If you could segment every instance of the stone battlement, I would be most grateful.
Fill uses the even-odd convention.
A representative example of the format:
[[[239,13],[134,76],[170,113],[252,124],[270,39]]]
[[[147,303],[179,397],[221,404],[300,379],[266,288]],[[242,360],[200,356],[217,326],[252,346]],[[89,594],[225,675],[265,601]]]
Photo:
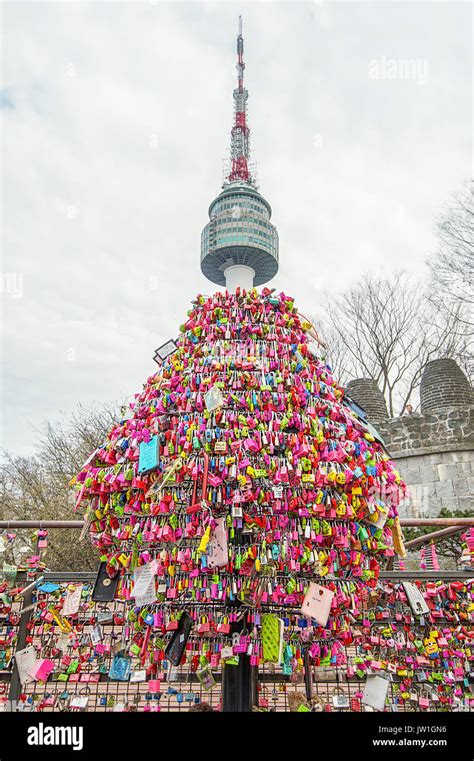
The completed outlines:
[[[347,384],[347,393],[366,410],[369,419],[381,434],[392,458],[396,461],[399,471],[409,487],[410,500],[404,512],[406,516],[421,517],[435,517],[443,507],[452,510],[474,510],[474,399],[473,392],[466,377],[457,363],[450,359],[439,359],[428,363],[423,374],[420,388],[421,412],[389,419],[383,395],[372,379],[358,379]]]

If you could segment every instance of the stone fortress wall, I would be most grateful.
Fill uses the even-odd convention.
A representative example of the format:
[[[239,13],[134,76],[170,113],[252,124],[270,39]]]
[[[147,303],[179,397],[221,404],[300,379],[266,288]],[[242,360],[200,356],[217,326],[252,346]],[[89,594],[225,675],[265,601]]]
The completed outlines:
[[[445,358],[431,361],[425,367],[420,386],[421,411],[395,418],[389,418],[383,394],[372,379],[359,379],[348,382],[347,393],[366,411],[369,420],[381,434],[391,456],[396,462],[401,475],[409,487],[410,497],[401,517],[436,517],[442,508],[453,510],[470,510],[474,513],[474,393],[466,376],[454,360]]]

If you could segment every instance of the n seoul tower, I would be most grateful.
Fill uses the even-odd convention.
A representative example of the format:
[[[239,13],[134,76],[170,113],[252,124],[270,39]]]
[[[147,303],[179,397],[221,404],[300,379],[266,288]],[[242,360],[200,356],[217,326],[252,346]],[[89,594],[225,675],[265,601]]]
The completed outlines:
[[[271,221],[271,206],[259,192],[249,167],[250,145],[250,132],[247,122],[247,106],[248,92],[244,85],[244,74],[242,20],[240,15],[237,42],[237,69],[238,83],[233,92],[234,104],[234,123],[231,133],[231,169],[224,182],[222,191],[209,207],[209,221],[201,234],[201,270],[210,281],[233,292],[239,287],[247,290],[265,284],[275,276],[278,270],[278,233]]]

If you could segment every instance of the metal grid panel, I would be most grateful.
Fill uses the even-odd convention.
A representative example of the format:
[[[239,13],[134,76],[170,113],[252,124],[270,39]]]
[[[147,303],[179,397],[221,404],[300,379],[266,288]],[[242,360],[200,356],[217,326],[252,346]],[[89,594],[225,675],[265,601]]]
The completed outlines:
[[[127,603],[117,599],[110,603],[95,603],[90,600],[95,574],[47,574],[47,580],[58,582],[61,593],[71,584],[83,584],[83,606],[74,622],[76,640],[68,644],[59,627],[44,620],[45,612],[57,598],[57,593],[29,593],[0,608],[0,704],[6,710],[45,711],[151,711],[178,712],[187,711],[199,702],[205,702],[218,710],[221,706],[221,691],[222,673],[220,665],[213,666],[214,686],[207,692],[188,665],[164,671],[157,662],[154,674],[148,674],[146,681],[133,681],[119,682],[108,678],[115,644],[122,639]],[[310,672],[314,707],[318,710],[333,711],[371,711],[360,699],[365,679],[347,675],[347,665],[339,666],[310,666]],[[282,673],[282,668],[264,663],[259,669],[258,678],[259,706],[261,710],[281,711],[294,710],[292,694],[305,695],[303,670],[289,676]],[[389,687],[388,707],[394,711],[420,711],[473,710],[474,697],[448,706],[436,698],[436,690],[425,682],[412,682],[409,698],[400,699],[401,676],[394,675]],[[30,680],[21,688],[13,659],[15,648],[20,650],[31,643],[42,658],[49,658],[54,664],[54,671],[45,682]],[[95,624],[92,619],[99,615],[109,619],[101,622],[104,653],[98,653],[91,646],[91,633]],[[358,652],[355,645],[343,647],[345,663],[352,663]],[[188,654],[196,653],[203,638],[194,635],[190,637]],[[420,574],[426,579],[441,578],[450,579],[461,574],[441,573]],[[150,692],[149,679],[160,680],[159,692]],[[84,707],[75,707],[74,697],[88,698]],[[61,681],[68,671],[74,672],[74,660],[82,660],[76,673],[69,673],[66,681]],[[386,619],[373,622],[374,632],[386,625]],[[373,656],[383,658],[384,646],[374,648]],[[429,705],[424,709],[420,706],[419,698],[429,696]],[[400,579],[400,574],[386,573],[385,578]],[[134,670],[140,670],[137,658]],[[471,666],[459,681],[466,678]]]

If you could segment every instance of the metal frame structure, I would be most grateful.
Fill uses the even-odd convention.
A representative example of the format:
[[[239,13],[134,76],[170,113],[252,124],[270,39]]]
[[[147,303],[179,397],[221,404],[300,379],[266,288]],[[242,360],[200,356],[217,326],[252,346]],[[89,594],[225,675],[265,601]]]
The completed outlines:
[[[258,692],[268,693],[266,685],[273,685],[272,698],[275,702],[275,710],[288,710],[287,696],[279,693],[291,691],[291,685],[287,678],[270,666],[266,665],[258,670],[250,667],[249,658],[247,663],[243,663],[241,668],[216,673],[216,688],[211,694],[214,706],[219,702],[223,711],[249,711],[255,703]],[[448,581],[473,579],[474,569],[464,571],[381,571],[380,579],[394,582],[413,581]],[[131,683],[121,686],[109,680],[107,674],[101,674],[95,694],[96,701],[101,693],[116,699],[132,696],[137,705],[144,700],[143,688]],[[34,589],[30,587],[24,594],[19,612],[20,618],[14,650],[22,650],[26,645],[32,613],[34,609],[33,600]],[[42,576],[42,584],[47,582],[64,583],[83,583],[92,585],[96,577],[95,572],[66,572],[45,572]],[[360,683],[341,678],[336,668],[335,674],[318,678],[320,691],[330,697],[330,690],[345,688],[349,698]],[[0,688],[3,683],[3,695],[8,687],[8,699],[13,706],[24,690],[21,685],[16,667],[15,668],[8,672],[0,672]],[[195,690],[200,688],[196,675],[187,672],[180,666],[179,675],[179,689],[184,689],[186,685]],[[171,698],[165,699],[164,710],[185,710],[186,706],[171,706]],[[37,687],[33,688],[33,695],[38,698],[46,692],[50,684],[48,681],[41,692],[36,693]],[[115,599],[110,606],[125,605],[125,601]],[[205,700],[209,697],[201,691],[201,698]],[[98,702],[94,710],[101,710]],[[278,684],[279,690],[275,691]]]
[[[215,674],[216,686],[209,694],[203,693],[195,674],[189,673],[182,666],[178,670],[176,687],[184,692],[187,688],[214,706],[220,705],[223,711],[249,711],[256,702],[258,693],[263,705],[268,704],[268,694],[276,710],[288,710],[288,696],[293,688],[290,680],[273,667],[265,665],[259,669],[251,668],[248,660],[242,663],[242,668],[225,669]],[[99,682],[92,686],[90,710],[110,710],[109,705],[121,700],[134,704],[129,710],[144,710],[146,686],[129,683],[118,683],[108,679],[108,674],[101,674]],[[440,580],[444,581],[473,579],[473,569],[466,571],[385,571],[380,573],[380,579],[395,582]],[[345,679],[338,670],[333,668],[330,675],[311,676],[312,684],[328,702],[335,689],[341,690],[351,699],[360,687],[360,681]],[[26,646],[34,605],[32,605],[34,589],[30,588],[22,598],[15,650],[21,650]],[[8,689],[8,699],[13,707],[25,692],[20,683],[17,669],[13,668],[8,672],[0,672],[0,695]],[[95,572],[44,572],[42,583],[48,582],[63,583],[83,583],[92,585],[96,577]],[[187,704],[177,704],[166,692],[161,701],[161,710],[181,711],[187,709]],[[41,702],[42,698],[52,688],[49,681],[44,685],[33,685],[31,694],[33,702]],[[110,605],[114,610],[119,606],[125,605],[125,601],[114,600]],[[80,682],[76,687],[76,693],[83,686]]]
[[[267,665],[261,668],[250,667],[250,659],[245,655],[238,667],[224,669],[216,674],[216,688],[209,695],[203,693],[195,674],[187,673],[181,668],[179,672],[179,688],[189,685],[189,689],[201,691],[201,699],[211,701],[214,706],[220,705],[223,711],[250,711],[256,703],[259,692],[261,700],[266,701],[267,685],[273,685],[271,695],[275,710],[288,710],[287,691],[292,688],[287,678]],[[448,581],[473,579],[474,569],[465,570],[423,571],[418,570],[404,571],[391,570],[389,565],[387,570],[380,572],[379,578],[390,582],[419,581],[423,582],[436,580]],[[459,519],[411,519],[401,520],[401,525],[416,526],[446,526],[406,544],[408,550],[428,542],[435,541],[474,525],[474,518]],[[133,699],[135,707],[129,710],[143,710],[144,695],[143,689],[130,683],[129,687],[119,687],[103,673],[91,698],[96,701],[94,710],[102,710],[98,703],[100,695],[106,695],[108,700]],[[22,650],[26,645],[34,606],[32,602],[35,591],[33,583],[26,591],[17,607],[20,616],[14,650]],[[0,529],[83,529],[83,521],[63,521],[14,520],[0,522]],[[96,572],[64,572],[46,571],[41,574],[41,582],[94,584]],[[13,668],[8,672],[0,671],[0,699],[8,688],[8,699],[12,705],[19,700],[22,690],[17,669]],[[339,689],[342,684],[350,697],[356,688],[336,675],[335,680],[328,678],[318,688],[329,697],[331,684]],[[186,706],[176,708],[170,697],[165,697],[162,706],[163,710],[185,710]],[[19,574],[18,580],[27,582],[27,576],[25,572]],[[125,605],[124,601],[116,600],[111,605]],[[239,627],[238,623],[232,625],[232,631],[238,631]],[[34,686],[33,698],[39,698],[39,694]],[[45,693],[48,682],[43,689]],[[3,623],[0,617],[0,628]]]

